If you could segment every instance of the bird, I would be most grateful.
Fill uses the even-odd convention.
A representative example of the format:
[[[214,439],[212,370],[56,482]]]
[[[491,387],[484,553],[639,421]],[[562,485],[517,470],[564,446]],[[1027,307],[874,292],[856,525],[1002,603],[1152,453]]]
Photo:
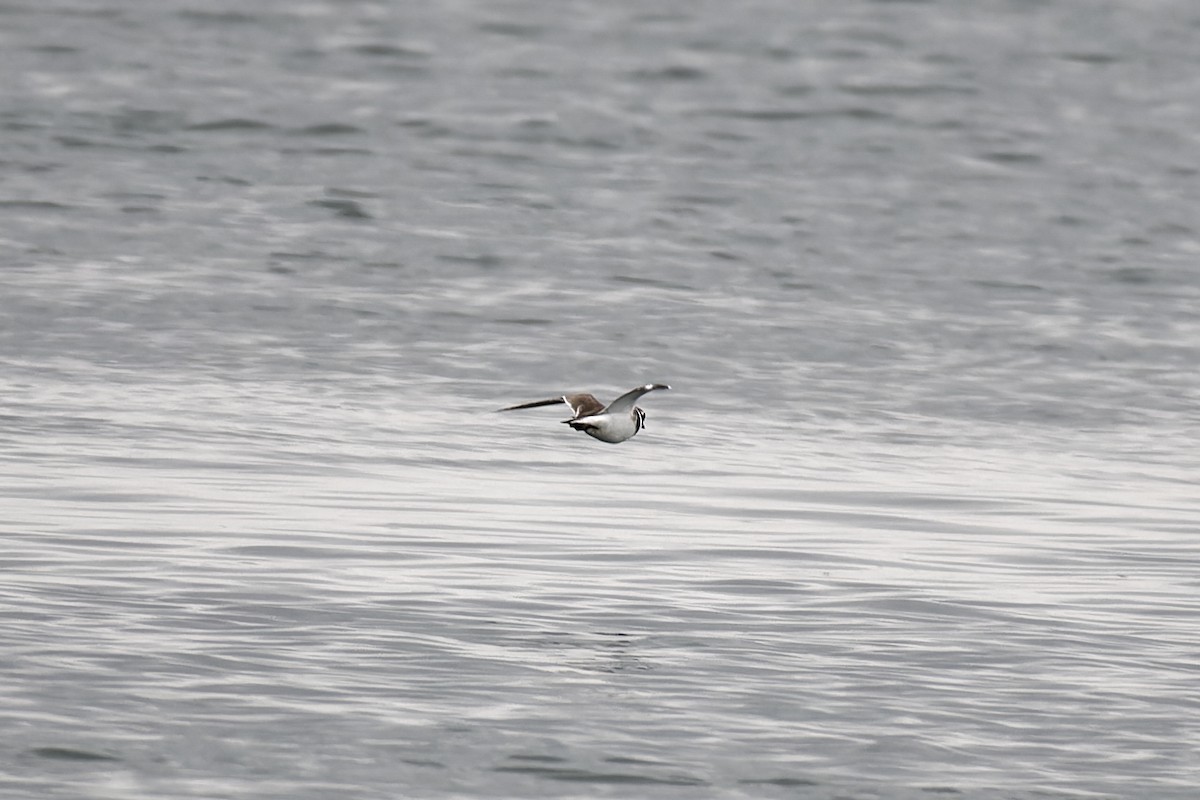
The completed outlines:
[[[559,397],[525,403],[503,408],[498,411],[519,410],[565,403],[572,411],[573,417],[562,422],[603,442],[615,444],[631,438],[645,427],[646,412],[633,404],[642,396],[650,391],[671,389],[667,384],[645,384],[627,392],[605,407],[594,395],[587,393],[566,394]]]

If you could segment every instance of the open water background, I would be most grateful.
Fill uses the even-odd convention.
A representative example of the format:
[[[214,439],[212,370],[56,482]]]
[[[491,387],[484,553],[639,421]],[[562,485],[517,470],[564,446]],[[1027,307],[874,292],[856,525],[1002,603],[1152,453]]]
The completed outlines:
[[[1200,66],[1200,7],[1190,0],[911,2],[506,2],[7,0],[0,4],[0,790],[2,798],[399,798],[404,797],[1195,798],[1200,780]],[[576,389],[607,399],[648,380],[674,385],[644,399],[649,428],[615,448],[564,429],[554,408],[497,416],[493,408]]]

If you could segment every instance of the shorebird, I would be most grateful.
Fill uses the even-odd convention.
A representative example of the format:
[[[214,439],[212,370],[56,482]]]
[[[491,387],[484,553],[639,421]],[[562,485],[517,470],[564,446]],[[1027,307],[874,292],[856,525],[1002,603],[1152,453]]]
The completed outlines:
[[[634,404],[637,399],[650,391],[670,389],[666,384],[647,384],[636,388],[622,395],[606,407],[590,393],[565,394],[559,397],[525,403],[504,408],[499,411],[519,410],[565,403],[572,411],[573,417],[562,422],[576,430],[580,430],[601,441],[615,444],[629,439],[645,426],[646,413]]]

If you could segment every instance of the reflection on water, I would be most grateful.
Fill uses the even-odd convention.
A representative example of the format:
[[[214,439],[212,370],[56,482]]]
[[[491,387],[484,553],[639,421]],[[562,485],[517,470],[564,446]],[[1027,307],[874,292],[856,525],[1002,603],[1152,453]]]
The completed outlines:
[[[325,779],[343,787],[389,778],[453,791],[478,768],[510,792],[556,793],[551,783],[579,783],[603,794],[624,787],[700,787],[720,794],[806,786],[821,797],[864,780],[922,786],[936,770],[939,785],[1025,789],[1110,774],[1112,753],[1121,751],[1132,786],[1167,763],[1185,764],[1189,724],[1178,705],[1192,679],[1188,655],[1195,645],[1187,498],[1173,466],[1139,463],[1137,488],[1126,486],[1131,458],[1017,449],[996,433],[990,450],[933,436],[883,447],[870,434],[830,447],[816,425],[794,426],[796,441],[756,438],[756,426],[779,418],[705,413],[703,403],[662,403],[658,431],[634,448],[600,448],[538,421],[462,414],[454,396],[431,394],[429,407],[411,414],[369,390],[266,392],[257,411],[242,389],[194,397],[152,384],[117,392],[82,420],[38,421],[17,413],[9,428],[38,469],[10,475],[4,614],[21,702],[5,714],[36,729],[10,787],[33,787],[43,761],[112,763],[145,791],[158,791],[169,773],[203,781],[214,759],[232,759],[224,778],[234,788],[319,754]],[[93,780],[90,770],[56,778],[62,787]],[[225,744],[200,757],[194,747],[214,737]],[[473,417],[491,428],[481,436],[459,422]],[[161,418],[171,404],[182,418],[173,427]],[[29,707],[48,710],[50,718],[34,724]]]

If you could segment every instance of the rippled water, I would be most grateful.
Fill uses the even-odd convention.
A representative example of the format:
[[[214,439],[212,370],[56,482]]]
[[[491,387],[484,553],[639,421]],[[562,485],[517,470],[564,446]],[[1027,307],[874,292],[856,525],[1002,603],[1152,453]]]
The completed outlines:
[[[722,797],[880,798],[1193,797],[1200,778],[1200,458],[1200,275],[1197,9],[1189,2],[820,2],[688,3],[74,2],[0,4],[6,79],[0,116],[0,543],[0,796],[69,798]],[[497,415],[498,406],[583,389],[608,399],[646,380],[673,384],[643,399],[649,428],[615,448],[564,429],[558,408]]]

